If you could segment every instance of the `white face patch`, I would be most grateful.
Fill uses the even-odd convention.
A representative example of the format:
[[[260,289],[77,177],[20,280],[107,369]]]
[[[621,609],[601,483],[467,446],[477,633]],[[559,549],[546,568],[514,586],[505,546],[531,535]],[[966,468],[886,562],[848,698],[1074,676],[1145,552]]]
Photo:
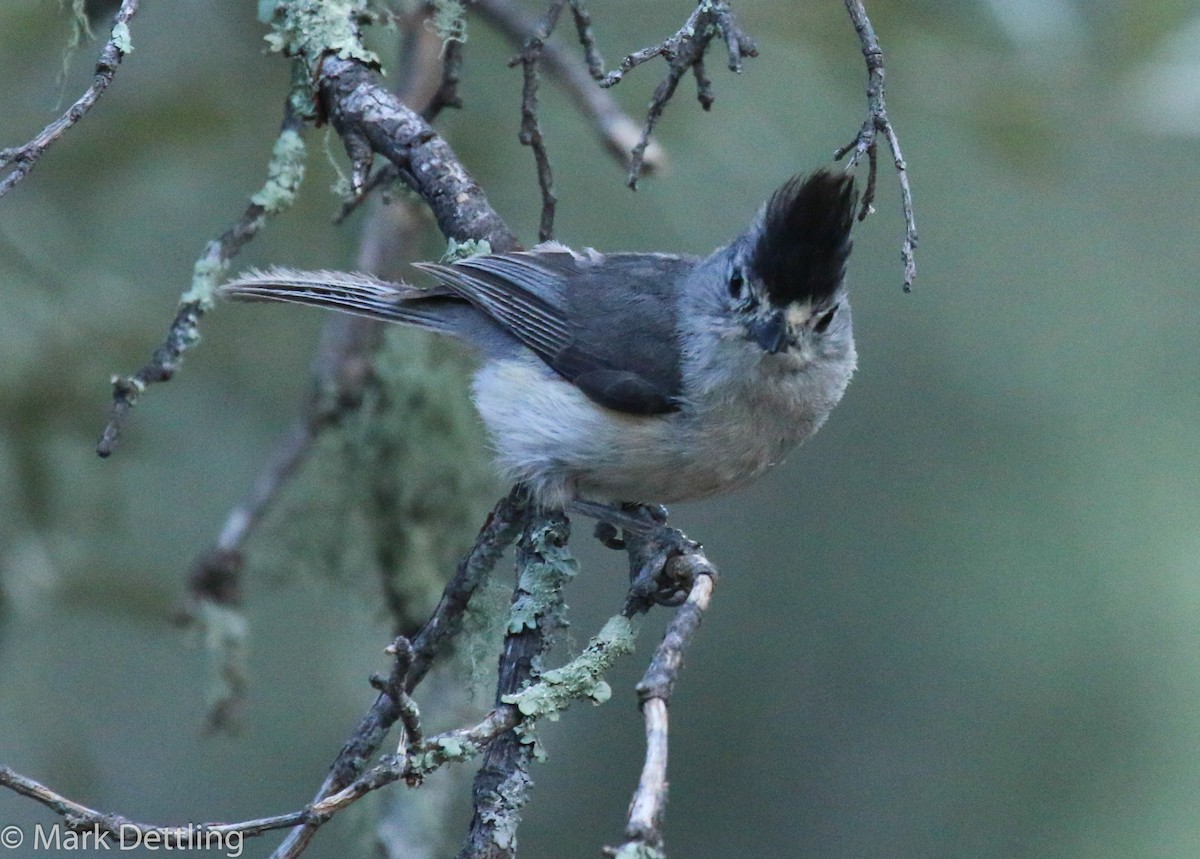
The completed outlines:
[[[786,321],[790,330],[795,331],[804,325],[813,315],[813,308],[811,300],[794,303],[788,307],[785,313]]]

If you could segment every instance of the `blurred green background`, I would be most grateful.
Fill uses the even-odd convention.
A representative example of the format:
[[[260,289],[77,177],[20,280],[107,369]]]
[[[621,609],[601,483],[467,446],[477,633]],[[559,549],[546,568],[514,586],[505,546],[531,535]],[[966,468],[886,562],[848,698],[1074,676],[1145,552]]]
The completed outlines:
[[[671,792],[665,835],[671,856],[956,857],[1194,857],[1200,854],[1200,497],[1197,475],[1200,189],[1200,13],[1193,1],[873,0],[868,6],[887,55],[889,107],[910,167],[921,237],[915,293],[901,294],[899,194],[884,159],[876,214],[859,228],[850,271],[861,369],[827,427],[784,466],[736,496],[673,510],[675,522],[704,543],[724,575],[672,705]],[[384,666],[388,628],[369,578],[291,574],[285,563],[251,560],[247,585],[252,690],[240,735],[206,736],[204,649],[171,623],[192,560],[207,547],[300,407],[321,314],[221,306],[175,380],[146,395],[111,462],[92,453],[107,412],[109,374],[135,370],[161,337],[203,245],[230,225],[261,183],[290,69],[264,51],[253,5],[181,0],[146,4],[132,25],[134,50],[99,105],[0,206],[0,761],[91,805],[154,822],[251,818],[302,806],[372,696],[365,677]],[[560,191],[558,238],[572,245],[705,252],[729,239],[781,179],[826,163],[864,118],[864,65],[841,2],[737,4],[762,53],[737,78],[710,61],[718,102],[705,115],[686,79],[658,129],[672,164],[634,194],[554,85],[544,86],[544,125]],[[660,626],[612,679],[614,700],[551,724],[521,840],[524,857],[584,856],[617,841],[643,749],[633,689]],[[539,209],[531,155],[517,144],[519,71],[504,68],[511,49],[476,22],[466,49],[463,110],[440,125],[508,222],[532,243]],[[0,147],[24,143],[86,86],[98,46],[84,45],[61,75],[70,18],[48,0],[8,0],[0,5]],[[363,216],[332,229],[338,142],[315,130],[303,197],[234,263],[351,268]],[[596,29],[608,63],[674,31],[692,8],[688,1],[593,3]],[[577,648],[620,603],[624,570],[619,557],[581,548],[586,571],[570,589]],[[348,815],[320,834],[309,856],[370,855],[368,817]],[[643,110],[663,67],[640,67],[613,92],[633,114]],[[0,792],[0,823],[52,822],[39,806]],[[448,856],[470,813],[458,807]],[[277,841],[266,838],[243,855],[263,856]]]

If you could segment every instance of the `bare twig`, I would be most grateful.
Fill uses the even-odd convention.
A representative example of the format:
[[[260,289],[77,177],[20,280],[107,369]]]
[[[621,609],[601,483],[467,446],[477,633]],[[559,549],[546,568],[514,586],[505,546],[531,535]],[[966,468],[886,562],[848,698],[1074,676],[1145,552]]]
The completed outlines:
[[[710,602],[717,572],[703,554],[694,552],[673,557],[669,563],[681,567],[672,573],[673,578],[688,578],[693,582],[688,598],[678,610],[637,689],[644,716],[647,742],[646,756],[639,782],[630,805],[624,843],[620,848],[607,850],[609,855],[621,857],[652,855],[661,851],[663,841],[661,827],[667,796],[668,724],[668,705],[685,654]]]
[[[41,804],[63,817],[67,826],[74,830],[101,833],[112,837],[117,845],[146,846],[154,841],[164,849],[181,849],[225,846],[234,850],[240,847],[240,839],[293,825],[307,818],[312,813],[307,809],[276,816],[231,823],[204,823],[181,826],[164,826],[137,822],[121,815],[99,811],[74,801],[36,781],[0,765],[0,785]]]
[[[132,51],[128,23],[138,11],[139,0],[123,0],[114,17],[109,39],[103,47],[95,68],[92,83],[61,117],[50,123],[32,140],[16,148],[0,150],[0,170],[9,169],[8,174],[0,178],[0,198],[30,172],[43,153],[68,130],[84,117],[111,83],[123,57]]]
[[[590,121],[607,150],[627,168],[631,167],[630,152],[639,140],[641,129],[609,93],[596,84],[603,76],[603,62],[596,47],[589,15],[579,0],[571,0],[571,10],[585,55],[583,64],[576,56],[553,41],[546,41],[540,47],[540,63],[565,90],[583,116]],[[526,13],[510,0],[475,0],[473,7],[516,46],[523,47],[530,36],[538,31],[541,22]],[[666,153],[658,142],[651,138],[643,154],[641,170],[644,174],[666,166]]]
[[[458,93],[458,87],[461,77],[463,43],[455,38],[446,42],[442,54],[442,75],[439,85],[422,114],[427,121],[431,122],[446,108],[462,109],[462,100]]]
[[[556,25],[566,0],[555,0],[549,6],[544,20],[535,30],[531,30],[519,55],[510,62],[508,66],[522,65],[523,81],[521,108],[522,119],[518,138],[522,144],[530,147],[534,155],[542,203],[539,227],[539,241],[549,241],[553,235],[553,223],[557,199],[553,189],[553,176],[538,117],[538,66],[545,44]]]
[[[113,376],[113,397],[110,418],[97,444],[97,453],[102,457],[109,457],[116,448],[121,427],[140,396],[150,384],[169,380],[179,368],[184,351],[199,339],[198,323],[212,304],[215,287],[229,260],[259,232],[269,216],[284,210],[292,203],[303,174],[303,145],[298,134],[303,123],[293,110],[289,99],[279,137],[276,142],[266,184],[251,200],[240,220],[216,240],[209,243],[194,268],[192,287],[184,294],[164,342],[153,351],[151,360],[131,376]]]
[[[663,56],[668,62],[668,72],[652,97],[641,136],[631,152],[631,167],[628,182],[631,188],[635,188],[652,132],[685,72],[693,68],[698,87],[697,97],[704,109],[708,110],[713,102],[712,84],[704,73],[702,61],[714,36],[720,35],[729,51],[728,68],[735,73],[741,71],[743,58],[758,56],[754,42],[736,25],[732,12],[726,3],[713,0],[702,0],[680,29],[661,43],[636,51],[626,56],[617,68],[603,77],[600,84],[605,87],[615,86],[632,69],[658,56]]]
[[[909,292],[916,277],[914,252],[918,242],[911,191],[906,166],[894,128],[887,114],[885,98],[885,73],[883,53],[877,37],[861,0],[845,0],[845,4],[859,38],[868,73],[868,116],[854,139],[836,151],[834,158],[839,160],[849,154],[848,168],[853,168],[866,155],[868,162],[868,177],[862,199],[859,220],[863,219],[873,211],[877,171],[877,135],[882,132],[892,153],[900,184],[903,214],[906,230],[901,252],[904,269],[904,291]]]
[[[395,658],[395,668],[387,678],[377,675],[372,678],[372,685],[395,702],[398,718],[404,730],[402,740],[399,745],[406,757],[414,752],[423,742],[419,708],[407,689],[408,683],[407,676],[413,661],[414,653],[411,641],[400,635],[386,651]]]

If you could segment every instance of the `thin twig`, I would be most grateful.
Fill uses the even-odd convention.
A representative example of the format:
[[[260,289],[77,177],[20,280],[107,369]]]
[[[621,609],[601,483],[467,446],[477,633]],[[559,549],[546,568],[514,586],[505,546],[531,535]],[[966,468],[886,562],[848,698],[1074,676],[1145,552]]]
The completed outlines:
[[[702,0],[677,32],[660,43],[636,51],[626,56],[617,68],[603,77],[600,86],[611,87],[619,83],[629,71],[660,55],[667,60],[669,70],[652,97],[641,136],[631,152],[631,166],[628,183],[631,188],[635,188],[652,132],[683,76],[689,69],[694,69],[697,82],[697,97],[704,109],[709,109],[713,101],[711,82],[700,65],[714,36],[720,35],[729,53],[728,68],[735,73],[741,71],[743,58],[758,56],[753,42],[737,25],[727,3]]]
[[[387,678],[377,676],[373,678],[373,684],[382,692],[392,698],[396,705],[399,720],[403,728],[402,741],[398,744],[406,756],[410,754],[422,744],[423,740],[419,708],[407,689],[407,676],[411,667],[414,653],[411,641],[400,635],[386,651],[395,657],[395,668]]]
[[[597,49],[588,13],[579,0],[571,0],[571,10],[585,57],[583,62],[554,41],[547,41],[541,46],[540,62],[553,79],[563,87],[582,115],[590,121],[606,149],[627,168],[631,167],[630,152],[639,140],[642,128],[620,106],[608,92],[596,84],[604,77],[603,62]],[[472,6],[493,26],[519,48],[523,48],[529,36],[537,31],[541,23],[510,0],[475,0]],[[667,154],[657,140],[651,139],[643,154],[641,170],[644,174],[665,167]]]
[[[438,87],[422,114],[426,121],[432,122],[445,108],[462,109],[462,101],[458,91],[463,60],[463,43],[455,38],[446,42],[442,54],[442,76]]]
[[[139,0],[123,0],[114,17],[110,37],[102,49],[94,71],[92,83],[66,112],[48,125],[34,138],[22,146],[10,149],[0,150],[0,170],[11,168],[6,176],[0,179],[0,198],[30,172],[43,153],[68,130],[84,117],[111,83],[124,56],[132,51],[128,23],[138,11]]]
[[[376,766],[338,791],[301,809],[283,814],[231,823],[191,823],[181,826],[160,825],[138,822],[117,814],[97,810],[72,800],[40,783],[5,766],[0,766],[0,786],[31,799],[63,817],[66,825],[73,830],[103,833],[112,837],[117,845],[146,846],[154,841],[166,849],[177,849],[226,846],[237,849],[241,842],[232,843],[232,837],[253,837],[284,828],[306,825],[316,828],[369,793],[394,782],[404,780],[413,785],[419,784],[423,776],[447,763],[467,760],[479,754],[494,740],[515,726],[522,718],[515,707],[506,706],[493,709],[476,725],[444,732],[413,746],[410,754],[403,756],[387,756]],[[271,855],[277,859],[297,856],[308,843],[286,841]],[[214,839],[225,839],[224,845]]]
[[[836,161],[851,153],[847,166],[852,169],[866,155],[868,162],[868,176],[859,214],[860,221],[873,211],[877,170],[877,135],[882,132],[892,153],[900,185],[903,214],[906,230],[901,252],[904,269],[903,291],[910,292],[916,275],[914,254],[918,241],[912,198],[907,169],[894,128],[887,114],[885,98],[885,71],[883,54],[878,39],[861,0],[845,0],[845,4],[859,39],[868,74],[868,116],[854,138],[834,154]]]
[[[308,818],[312,812],[306,809],[275,816],[232,823],[204,823],[173,826],[154,825],[135,821],[121,815],[100,811],[74,801],[36,781],[20,774],[7,767],[0,766],[0,785],[41,804],[64,818],[67,826],[72,830],[102,833],[113,837],[116,844],[125,845],[121,838],[127,838],[129,846],[144,846],[149,843],[151,834],[166,849],[184,849],[188,847],[219,846],[205,837],[210,836],[228,838],[233,835],[251,837],[296,824]]]
[[[523,79],[519,139],[522,144],[531,148],[534,155],[542,204],[539,225],[539,240],[544,242],[553,238],[553,223],[557,200],[553,187],[553,175],[538,117],[538,66],[547,39],[553,31],[564,7],[566,0],[554,0],[548,8],[545,18],[537,29],[530,32],[519,55],[509,62],[509,66],[522,65]]]

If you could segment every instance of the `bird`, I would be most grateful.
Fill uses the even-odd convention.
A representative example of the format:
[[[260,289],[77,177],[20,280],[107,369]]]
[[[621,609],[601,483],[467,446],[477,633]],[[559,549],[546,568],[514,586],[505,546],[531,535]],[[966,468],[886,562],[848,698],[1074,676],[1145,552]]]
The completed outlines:
[[[857,195],[851,175],[822,169],[784,181],[736,238],[704,257],[664,253],[576,251],[552,240],[520,251],[480,254],[451,262],[413,264],[435,282],[427,287],[384,281],[368,274],[276,268],[249,271],[220,286],[220,294],[233,300],[290,302],[327,308],[432,331],[469,343],[480,359],[473,378],[473,398],[503,476],[525,485],[537,505],[546,509],[579,509],[604,519],[607,510],[705,499],[746,485],[777,464],[820,428],[843,395],[858,363],[845,278]]]

